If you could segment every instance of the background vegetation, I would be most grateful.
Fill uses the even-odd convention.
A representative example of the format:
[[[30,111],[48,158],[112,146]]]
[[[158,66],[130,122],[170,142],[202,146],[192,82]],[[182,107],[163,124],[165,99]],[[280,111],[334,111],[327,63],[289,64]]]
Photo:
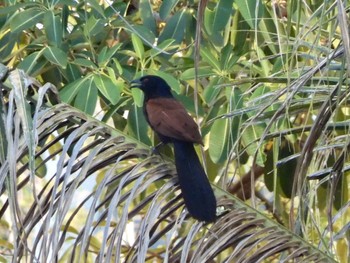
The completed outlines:
[[[271,262],[308,261],[350,261],[349,159],[347,155],[349,146],[348,66],[350,62],[348,17],[349,1],[261,1],[257,0],[157,1],[22,1],[5,0],[0,7],[0,60],[11,72],[2,66],[0,71],[3,82],[1,89],[0,182],[1,193],[0,260],[53,262],[80,261],[171,261],[191,259],[195,262],[255,262],[259,259]],[[188,217],[179,198],[169,146],[162,149],[162,157],[151,155],[148,149],[158,141],[148,127],[142,115],[142,93],[129,89],[130,80],[145,74],[153,74],[163,77],[199,124],[205,143],[204,149],[198,149],[220,203],[218,223],[206,226]]]

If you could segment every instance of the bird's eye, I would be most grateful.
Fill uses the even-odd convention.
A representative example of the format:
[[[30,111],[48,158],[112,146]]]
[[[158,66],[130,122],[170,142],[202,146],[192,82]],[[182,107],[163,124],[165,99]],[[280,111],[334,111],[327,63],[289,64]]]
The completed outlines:
[[[149,80],[150,79],[146,78],[144,79],[143,80],[144,84],[145,83],[149,81]]]

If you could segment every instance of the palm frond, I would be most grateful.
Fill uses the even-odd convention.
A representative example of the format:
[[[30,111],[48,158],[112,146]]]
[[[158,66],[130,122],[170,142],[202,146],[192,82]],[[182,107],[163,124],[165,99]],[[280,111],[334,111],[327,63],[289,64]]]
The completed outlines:
[[[55,94],[54,87],[49,84],[39,87],[20,71],[14,70],[2,87],[4,107],[0,121],[6,133],[1,135],[2,145],[8,145],[0,169],[1,208],[0,217],[12,222],[6,231],[13,243],[6,248],[3,254],[13,261],[46,262],[87,262],[93,260],[100,262],[143,262],[147,261],[172,262],[207,262],[216,259],[222,262],[322,262],[332,262],[331,258],[247,205],[217,187],[215,191],[218,199],[220,216],[214,224],[206,225],[190,218],[184,208],[177,182],[173,163],[151,153],[147,146],[93,118],[63,103],[50,106],[49,89]],[[15,100],[16,92],[21,95]]]

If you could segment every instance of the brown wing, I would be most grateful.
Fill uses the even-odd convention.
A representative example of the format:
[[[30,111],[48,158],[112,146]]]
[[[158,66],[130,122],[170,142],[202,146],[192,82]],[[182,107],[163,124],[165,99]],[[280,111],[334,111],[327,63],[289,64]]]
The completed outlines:
[[[202,139],[198,129],[197,125],[192,118],[187,112],[181,103],[173,99],[165,98],[149,99],[146,104],[146,110],[150,124],[154,130],[158,133],[162,135],[180,140],[203,144],[202,143]]]

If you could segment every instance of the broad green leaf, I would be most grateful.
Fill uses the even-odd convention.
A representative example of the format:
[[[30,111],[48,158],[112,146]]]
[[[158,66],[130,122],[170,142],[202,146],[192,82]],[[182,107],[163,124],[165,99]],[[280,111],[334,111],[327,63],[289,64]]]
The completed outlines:
[[[35,25],[41,21],[44,15],[44,11],[41,10],[36,8],[31,8],[20,12],[13,16],[10,22],[10,28],[13,33],[22,31],[31,27]]]
[[[200,49],[200,52],[201,56],[203,59],[205,61],[212,67],[217,70],[220,71],[220,65],[218,59],[212,54],[208,48],[203,47],[203,48]]]
[[[275,196],[291,197],[292,190],[294,174],[297,163],[297,159],[293,158],[283,163],[277,164],[278,161],[288,157],[294,154],[293,145],[287,140],[283,138],[276,138],[271,142],[272,146],[272,150],[267,151],[266,157],[265,168],[264,166],[265,174],[264,179],[266,187],[271,191],[275,193]]]
[[[214,76],[214,77],[210,79],[209,84],[205,87],[203,95],[205,101],[210,107],[215,104],[216,100],[218,99],[218,95],[219,95],[222,88],[220,88],[220,84],[222,84],[220,77],[216,76]]]
[[[211,42],[217,47],[222,47],[226,45],[228,41],[229,36],[231,32],[230,22],[232,18],[231,19],[232,7],[232,2],[223,0],[218,3],[218,5],[213,11],[207,8],[205,9],[204,22],[204,28],[208,35]],[[231,6],[228,9],[229,13],[224,12],[224,17],[222,18],[218,7],[221,11],[223,5],[227,4],[226,2]]]
[[[211,158],[211,160],[215,163],[219,163],[225,160],[228,154],[227,139],[229,135],[228,133],[229,129],[228,127],[229,123],[229,122],[228,118],[222,118],[215,120],[215,121],[212,126],[210,131],[209,144],[209,154]],[[227,105],[223,105],[220,109],[218,113],[219,116],[227,113]]]
[[[270,74],[271,69],[273,66],[269,60],[261,59],[263,60],[260,60],[261,67],[265,75],[263,76],[268,77]],[[265,57],[266,57],[264,50],[259,47],[258,46],[256,50],[258,57],[262,58]]]
[[[78,66],[86,67],[88,68],[97,69],[97,66],[90,60],[83,58],[79,58],[75,59],[72,63]]]
[[[74,106],[86,113],[92,116],[95,110],[98,96],[98,90],[93,79],[94,78],[89,78],[85,83],[79,90],[77,94],[76,98],[74,102]]]
[[[275,22],[274,23],[273,19],[267,17],[266,19],[265,17],[259,21],[259,32],[264,40],[264,43],[266,43],[270,49],[273,54],[277,54],[279,51],[278,46],[275,40],[274,36],[278,34],[278,33]],[[281,53],[288,52],[288,45],[281,45],[280,48],[282,48]],[[269,14],[266,10],[265,14]],[[265,7],[263,7],[264,9],[265,11]]]
[[[111,59],[120,48],[123,45],[119,43],[110,48],[108,47],[104,47],[98,55],[98,62],[99,66],[105,66],[109,63]]]
[[[123,44],[119,43],[111,47],[109,47],[106,53],[106,59],[108,60],[112,59],[110,58],[114,56],[112,55],[116,55],[114,54],[123,46],[121,45]]]
[[[106,46],[105,45],[99,53],[98,56],[98,65],[101,66],[99,67],[104,66],[102,65],[105,60],[105,58],[107,51],[108,47]]]
[[[255,103],[253,104],[264,104],[264,103],[266,99],[266,94],[270,92],[270,88],[264,85],[265,86],[259,86],[253,93],[250,97],[250,101],[253,102]],[[257,113],[255,112],[256,111],[247,113],[250,117],[255,117],[253,116]]]
[[[102,74],[99,75],[95,74],[93,78],[96,85],[99,91],[114,105],[119,101],[120,97],[120,93],[122,89],[122,82],[117,82],[119,83],[113,82],[113,81],[110,77]]]
[[[246,41],[249,36],[251,29],[248,23],[247,23],[239,12],[236,12],[233,17],[234,22],[231,27],[232,32],[230,36],[231,40],[230,42],[232,45],[234,49],[234,53],[238,55],[239,54],[244,54],[245,52],[249,52],[250,47],[248,42]]]
[[[111,17],[116,15],[116,12],[119,12],[119,14],[127,14],[128,9],[130,5],[130,2],[120,1],[110,1],[108,5],[104,12],[105,17]]]
[[[38,52],[35,52],[24,58],[24,60],[19,63],[18,68],[23,70],[28,74],[34,76],[35,76],[37,72],[41,71],[47,63],[46,59],[43,58],[42,53],[43,55],[43,50],[42,50]]]
[[[151,30],[146,27],[142,25],[135,25],[134,27],[133,25],[131,32],[136,34],[139,38],[141,38],[144,43],[151,47],[153,47],[153,46],[155,42],[155,36]]]
[[[128,124],[128,130],[131,134],[134,137],[138,140],[148,145],[152,145],[148,135],[148,124],[144,116],[143,112],[142,107],[138,107],[134,104],[130,109],[128,116],[127,122]]]
[[[143,106],[143,97],[144,99],[143,93],[140,89],[134,88],[132,90],[131,88],[131,93],[136,106],[141,107]]]
[[[18,35],[18,33],[13,34],[13,33],[9,31],[3,34],[2,35],[3,32],[0,33],[0,60],[2,61],[6,61],[8,60],[16,54],[13,51],[14,48],[17,43]],[[1,24],[1,20],[0,22]]]
[[[258,148],[259,144],[259,141],[264,131],[264,128],[262,124],[253,124],[255,125],[250,125],[242,131],[242,143],[245,148],[246,146],[246,151],[249,156],[255,156],[256,153],[256,164],[262,167],[264,167],[266,156],[263,150],[263,144],[262,146]]]
[[[28,7],[37,5],[35,3],[31,3],[30,2],[26,3],[17,3],[13,5],[3,6],[1,6],[0,11],[0,15],[13,15],[11,14],[22,8],[26,8],[27,7],[29,9]]]
[[[118,59],[114,58],[112,58],[112,62],[113,62],[112,66],[119,75],[123,75],[124,70],[122,69],[124,69],[121,65]]]
[[[166,0],[168,1],[163,1],[160,7],[159,13],[160,17],[162,20],[166,20],[172,9],[175,7],[179,0]]]
[[[60,90],[60,98],[61,98],[63,102],[70,103],[72,102],[79,90],[83,88],[87,81],[90,81],[91,76],[86,76],[85,78],[79,79],[67,85]]]
[[[87,36],[94,36],[102,32],[104,28],[106,23],[108,22],[107,19],[96,19],[93,15],[89,17],[84,28],[84,34]]]
[[[64,35],[66,35],[68,32],[69,23],[68,21],[70,17],[69,18],[70,14],[70,11],[68,6],[67,5],[63,5],[61,12],[61,15],[60,15],[62,23],[62,30]]]
[[[43,54],[46,58],[46,59],[52,63],[57,65],[63,68],[64,69],[66,68],[68,61],[67,54],[60,49],[56,47],[46,47],[43,52]]]
[[[145,56],[151,55],[149,56],[154,57],[159,54],[163,52],[161,51],[168,51],[168,50],[176,48],[179,45],[174,45],[172,44],[176,41],[173,39],[169,39],[165,40],[161,43],[158,46],[157,44],[157,49],[155,49],[153,48],[148,51],[145,52]]]
[[[191,15],[190,14],[187,10],[183,10],[175,13],[169,20],[166,24],[166,25],[159,37],[158,42],[160,43],[167,39],[175,39],[175,43],[181,43],[181,40],[182,42],[184,36],[187,23],[188,22]]]
[[[114,95],[113,93],[113,98],[112,102],[114,106],[115,105],[119,103],[121,98],[121,94],[124,88],[124,81],[119,80],[116,78],[115,71],[110,67],[106,67],[108,73],[108,77],[110,77],[115,86]]]
[[[198,68],[198,77],[208,77],[214,74],[212,67],[202,67]],[[181,74],[181,79],[184,80],[190,80],[195,79],[195,70],[192,68],[185,71]]]
[[[232,17],[233,9],[233,0],[219,0],[216,6],[213,10],[208,9],[207,7],[205,11],[204,22],[205,29],[207,30],[210,35],[215,34],[216,34],[221,31],[223,31],[230,20],[231,15]]]
[[[210,131],[209,146],[209,154],[211,158],[214,163],[221,163],[227,160],[231,151],[237,140],[240,127],[241,119],[240,115],[233,117],[225,117],[215,120]],[[218,113],[218,116],[227,114],[240,109],[243,107],[242,94],[239,89],[233,89],[229,86],[226,90],[228,100],[228,104],[221,107]]]
[[[213,34],[213,29],[212,29],[214,17],[215,15],[215,11],[211,10],[207,8],[205,9],[204,20],[204,27],[210,36],[211,35]]]
[[[155,35],[157,30],[156,25],[155,19],[153,15],[153,12],[151,4],[149,0],[140,0],[139,3],[139,10],[141,18],[143,22],[144,27],[145,26],[151,31],[152,31]]]
[[[94,10],[98,12],[99,16],[100,15],[104,18],[105,16],[104,11],[102,7],[99,3],[98,1],[94,0],[87,0],[87,2]]]
[[[241,13],[245,21],[249,24],[252,29],[255,29],[257,24],[259,23],[262,13],[263,9],[262,8],[262,4],[261,0],[235,0],[236,5],[237,4],[239,12]]]
[[[212,32],[216,32],[224,30],[232,15],[233,9],[233,0],[220,0],[217,4],[216,8],[215,9],[214,16],[212,20]]]
[[[140,58],[142,60],[144,56],[144,47],[142,41],[137,35],[133,33],[131,37],[132,37],[132,41],[134,49],[139,59]]]
[[[59,47],[61,46],[63,34],[62,29],[62,24],[59,16],[55,16],[54,11],[50,10],[45,13],[43,23],[45,28],[45,32],[48,42],[50,46]]]
[[[247,127],[242,132],[242,142],[245,147],[247,147],[246,150],[247,154],[254,157],[257,152],[257,157],[256,161],[259,166],[264,167],[264,163],[266,158],[266,156],[263,150],[264,144],[259,147],[258,148],[260,139],[264,132],[266,125],[262,123],[249,123]],[[264,93],[265,94],[271,90],[265,86],[259,86],[253,93],[250,97],[250,101],[254,100],[254,104],[263,104],[265,99]],[[247,113],[247,115],[253,118],[256,112],[252,111]]]
[[[231,72],[233,67],[239,59],[240,57],[234,54],[233,47],[231,44],[227,44],[221,51],[220,62],[220,67],[222,71]]]
[[[63,72],[63,73],[65,77],[68,81],[68,82],[72,82],[80,78],[81,78],[82,74],[79,67],[71,63],[68,63],[66,68]]]

